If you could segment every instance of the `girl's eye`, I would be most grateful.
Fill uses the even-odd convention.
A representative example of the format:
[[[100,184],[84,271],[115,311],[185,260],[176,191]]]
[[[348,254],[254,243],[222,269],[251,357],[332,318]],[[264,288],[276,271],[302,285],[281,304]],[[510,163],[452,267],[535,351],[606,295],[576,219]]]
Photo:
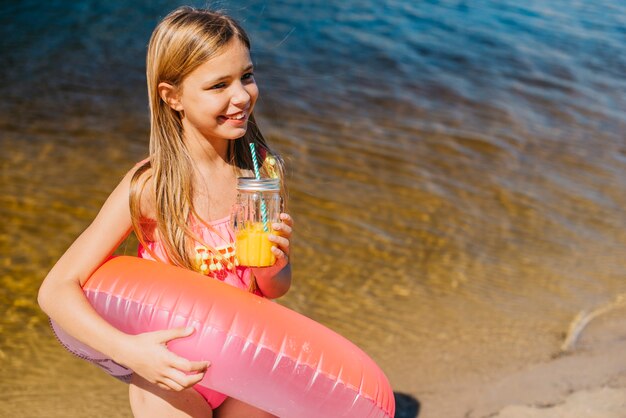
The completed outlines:
[[[209,89],[212,90],[222,89],[222,88],[226,87],[226,83],[222,82],[223,83],[219,83],[210,87]]]
[[[250,73],[247,73],[242,76],[242,80],[247,81],[251,81],[253,79],[254,75],[251,71]]]

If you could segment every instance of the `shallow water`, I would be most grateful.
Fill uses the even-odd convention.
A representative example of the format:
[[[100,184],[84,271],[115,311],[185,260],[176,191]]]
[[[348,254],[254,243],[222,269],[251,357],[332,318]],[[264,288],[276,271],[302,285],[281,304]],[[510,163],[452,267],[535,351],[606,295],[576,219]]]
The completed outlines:
[[[626,206],[626,7],[618,0],[529,2],[522,7],[513,1],[342,2],[338,4],[287,1],[215,3],[236,15],[251,34],[261,94],[257,117],[266,135],[289,163],[290,211],[298,221],[294,247],[294,287],[280,302],[331,327],[359,345],[381,365],[396,390],[421,398],[444,391],[465,378],[485,379],[549,357],[557,351],[567,327],[578,311],[598,306],[625,292]],[[145,46],[152,27],[173,5],[164,1],[141,2],[131,7],[120,1],[27,2],[0,6],[0,93],[0,174],[0,394],[1,414],[8,416],[60,416],[129,416],[123,386],[63,351],[56,343],[35,301],[38,285],[56,259],[88,223],[124,172],[147,153],[147,108],[143,74]],[[134,253],[132,241],[119,252]]]

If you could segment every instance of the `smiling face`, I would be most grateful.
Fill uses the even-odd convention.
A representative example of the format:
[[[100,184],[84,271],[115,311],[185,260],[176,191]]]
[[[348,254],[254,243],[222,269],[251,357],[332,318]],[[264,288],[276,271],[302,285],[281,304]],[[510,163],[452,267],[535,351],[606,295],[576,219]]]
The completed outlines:
[[[248,48],[238,40],[232,40],[216,55],[190,73],[182,82],[180,86],[169,90],[165,86],[161,91],[161,95],[171,107],[180,112],[184,132],[186,139],[201,136],[208,140],[232,140],[242,137],[246,132],[248,120],[258,97],[259,91],[254,79],[252,62]]]

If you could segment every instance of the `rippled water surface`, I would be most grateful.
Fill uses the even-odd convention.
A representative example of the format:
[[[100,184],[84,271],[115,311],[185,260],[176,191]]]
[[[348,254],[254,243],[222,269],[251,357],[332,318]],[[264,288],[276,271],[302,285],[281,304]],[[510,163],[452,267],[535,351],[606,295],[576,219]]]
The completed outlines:
[[[257,116],[265,133],[289,163],[290,211],[298,222],[294,244],[294,286],[282,303],[323,323],[357,343],[382,366],[396,390],[423,399],[446,392],[463,379],[487,379],[525,364],[547,359],[557,351],[569,323],[578,311],[602,304],[625,292],[626,214],[626,6],[619,0],[584,2],[575,0],[533,1],[382,1],[339,2],[282,0],[214,3],[235,15],[250,32],[261,95]],[[145,47],[153,25],[176,4],[167,1],[115,2],[79,1],[19,2],[0,5],[0,146],[0,408],[5,416],[130,416],[124,386],[63,351],[55,341],[35,300],[38,287],[49,268],[88,223],[125,171],[146,155],[148,118],[144,76]],[[119,252],[134,253],[134,243],[128,242]]]

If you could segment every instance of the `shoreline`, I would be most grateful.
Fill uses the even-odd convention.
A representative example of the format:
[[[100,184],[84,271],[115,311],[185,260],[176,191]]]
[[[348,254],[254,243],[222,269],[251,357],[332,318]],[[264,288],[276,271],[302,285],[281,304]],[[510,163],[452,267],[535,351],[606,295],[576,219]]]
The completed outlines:
[[[445,393],[435,393],[418,398],[422,407],[418,418],[456,417],[471,418],[555,418],[559,417],[596,418],[626,418],[626,341],[626,310],[622,307],[593,321],[581,332],[577,344],[567,352],[555,355],[551,360],[525,366],[514,372],[485,382],[458,382]]]

